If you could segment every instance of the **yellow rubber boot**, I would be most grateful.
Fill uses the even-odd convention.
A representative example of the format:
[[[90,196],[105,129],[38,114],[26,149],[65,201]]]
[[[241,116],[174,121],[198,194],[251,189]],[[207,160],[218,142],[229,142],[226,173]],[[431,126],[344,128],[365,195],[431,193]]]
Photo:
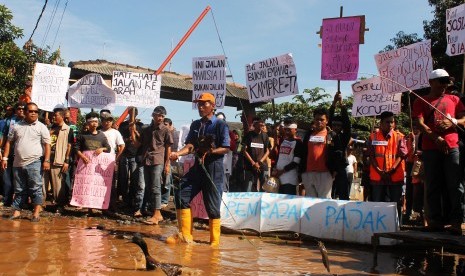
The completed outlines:
[[[177,212],[177,216],[179,233],[168,237],[166,240],[166,243],[171,244],[176,244],[182,242],[191,243],[193,242],[192,229],[192,223],[193,219],[191,215],[191,210],[189,209],[179,209],[175,212]]]
[[[192,221],[193,219],[191,214],[191,210],[192,209],[189,208],[185,209],[181,209],[180,212],[180,217],[179,215],[178,220],[180,223],[180,232],[182,235],[185,242],[189,243],[193,242],[192,229],[193,231],[192,225]]]
[[[209,219],[210,237],[210,245],[214,246],[218,246],[220,242],[221,226],[221,220],[219,219]]]

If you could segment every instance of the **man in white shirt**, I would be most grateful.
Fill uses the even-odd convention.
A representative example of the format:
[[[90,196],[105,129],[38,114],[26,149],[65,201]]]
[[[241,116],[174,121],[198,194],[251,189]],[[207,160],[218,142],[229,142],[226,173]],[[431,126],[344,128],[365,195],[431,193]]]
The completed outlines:
[[[116,154],[115,161],[117,165],[118,164],[120,157],[123,152],[125,147],[125,143],[123,138],[120,132],[116,129],[112,128],[114,120],[113,116],[107,111],[103,111],[100,113],[101,117],[101,122],[102,126],[101,130],[106,137],[110,146],[110,154]],[[114,209],[117,198],[116,182],[115,179],[118,173],[114,173],[113,178],[113,185],[112,185],[110,209]],[[115,168],[116,170],[118,167],[116,164]]]
[[[351,188],[353,180],[357,177],[357,162],[356,158],[353,154],[353,147],[351,146],[349,146],[347,152],[348,156],[347,157],[349,165],[346,167],[347,176],[349,181],[349,192]]]

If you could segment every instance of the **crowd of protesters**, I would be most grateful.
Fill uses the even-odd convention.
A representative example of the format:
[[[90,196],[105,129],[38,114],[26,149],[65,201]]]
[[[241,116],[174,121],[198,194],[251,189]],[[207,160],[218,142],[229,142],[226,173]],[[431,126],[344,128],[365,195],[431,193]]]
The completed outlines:
[[[439,69],[430,73],[430,91],[423,100],[417,99],[414,103],[412,113],[413,127],[411,133],[403,134],[397,129],[395,115],[387,110],[378,116],[379,122],[366,141],[356,143],[352,136],[352,127],[347,108],[343,102],[341,93],[337,92],[329,109],[315,108],[309,129],[301,129],[293,118],[286,118],[273,127],[267,126],[263,118],[254,117],[251,125],[243,129],[229,129],[224,113],[215,113],[215,98],[206,92],[196,101],[201,119],[193,122],[182,138],[167,115],[168,111],[162,106],[154,107],[151,124],[145,126],[137,118],[137,109],[133,107],[135,120],[128,120],[116,125],[114,116],[108,110],[86,113],[84,125],[78,130],[67,109],[55,109],[50,119],[40,119],[38,106],[28,100],[5,108],[5,116],[0,122],[0,139],[2,150],[2,204],[14,208],[11,219],[19,218],[21,209],[29,203],[33,205],[33,221],[40,221],[39,213],[46,199],[50,199],[59,213],[68,204],[72,194],[74,173],[78,161],[89,162],[84,152],[91,151],[97,155],[103,152],[114,154],[117,165],[111,192],[110,211],[116,211],[123,203],[134,217],[147,216],[146,224],[157,224],[164,219],[161,212],[174,197],[184,241],[192,241],[190,201],[201,189],[211,225],[211,244],[218,244],[221,192],[269,192],[329,199],[349,200],[354,178],[360,179],[364,190],[363,200],[379,202],[394,202],[398,205],[399,223],[418,222],[433,232],[446,230],[460,235],[464,214],[463,157],[460,153],[465,119],[465,107],[458,97],[447,92],[451,79],[445,70]],[[189,163],[188,156],[195,154],[188,173],[183,162]]]

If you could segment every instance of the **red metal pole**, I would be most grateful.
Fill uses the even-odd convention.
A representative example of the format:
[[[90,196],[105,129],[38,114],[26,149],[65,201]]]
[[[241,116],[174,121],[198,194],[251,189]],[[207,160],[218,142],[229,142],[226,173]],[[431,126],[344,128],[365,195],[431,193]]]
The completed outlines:
[[[179,42],[177,45],[171,52],[162,64],[154,74],[159,75],[172,58],[188,38],[209,11],[210,11],[211,7],[207,6],[205,9],[190,28]]]

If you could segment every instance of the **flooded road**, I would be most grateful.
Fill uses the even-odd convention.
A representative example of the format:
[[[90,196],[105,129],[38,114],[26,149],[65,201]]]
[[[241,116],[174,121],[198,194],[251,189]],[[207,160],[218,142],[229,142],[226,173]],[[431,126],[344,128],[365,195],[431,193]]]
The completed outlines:
[[[161,262],[180,264],[185,267],[185,275],[329,275],[322,262],[321,255],[316,243],[308,242],[289,241],[273,238],[244,237],[239,235],[222,235],[220,249],[213,249],[208,243],[209,231],[194,230],[194,239],[200,243],[189,245],[168,245],[162,240],[177,231],[174,224],[152,226],[136,223],[129,225],[120,224],[115,221],[96,217],[69,217],[51,216],[42,218],[39,223],[32,223],[27,218],[13,221],[4,219],[0,220],[0,275],[117,275],[166,275],[161,271],[145,271],[145,261],[139,246],[129,242],[132,232],[140,232],[146,241],[151,255]],[[398,274],[411,275],[455,275],[457,270],[464,269],[465,256],[450,254],[443,255],[423,250],[381,250],[378,255],[378,268],[372,269],[372,247],[344,246],[326,243],[331,265],[331,272],[340,275],[369,275],[373,274],[394,275]],[[105,230],[96,229],[97,225],[104,226]]]

